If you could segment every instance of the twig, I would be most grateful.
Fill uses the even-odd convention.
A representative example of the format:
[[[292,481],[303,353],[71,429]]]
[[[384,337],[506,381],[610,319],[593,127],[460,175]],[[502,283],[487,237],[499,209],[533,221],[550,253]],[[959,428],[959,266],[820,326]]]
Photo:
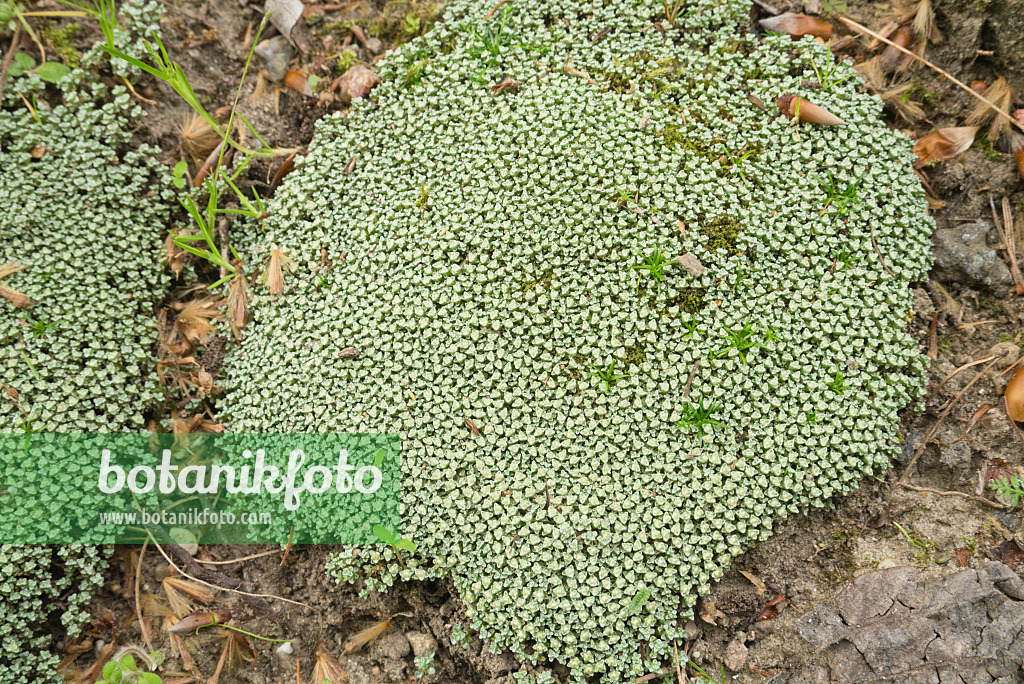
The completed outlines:
[[[136,91],[134,87],[128,79],[122,76],[122,80],[131,93],[133,95],[138,99],[143,102],[147,104],[153,105],[157,105],[158,103],[151,99],[145,97],[140,94]]]
[[[939,417],[919,447],[916,449],[914,454],[903,473],[896,484],[902,486],[913,467],[925,450],[928,444],[943,421],[948,415],[957,403],[975,383],[979,379],[1005,354],[995,357],[977,374],[949,404]]]
[[[305,603],[270,594],[258,594],[242,591],[230,585],[237,586],[240,582],[223,576],[219,573],[201,568],[197,568],[197,574],[214,575],[219,578],[223,577],[228,584],[215,584],[205,581],[194,575],[187,572],[175,564],[159,543],[149,534],[149,538],[170,566],[183,576],[211,588],[230,592],[242,596],[249,603],[259,611],[275,615],[265,603],[265,599],[273,599],[303,607],[316,612],[315,608]],[[180,550],[180,555],[191,561],[188,565],[198,565],[184,550],[179,547],[172,546],[171,548]]]
[[[693,380],[699,364],[699,359],[696,359],[693,364],[692,368],[688,377],[687,383],[684,391],[683,398],[688,399]]]
[[[872,225],[871,230],[871,238],[873,247],[880,262],[884,269],[888,272],[891,277],[896,278],[896,277],[886,264],[878,247],[875,238]]]
[[[927,355],[933,362],[937,360],[938,354],[938,341],[937,328],[939,313],[937,310],[932,319],[930,327],[928,350]]]
[[[1016,260],[1015,239],[1012,212],[1010,208],[1008,198],[1004,197],[1002,202],[1003,222],[1000,222],[992,196],[990,194],[989,199],[994,224],[1007,254],[1010,270],[1018,295],[1024,294],[1024,280]]]
[[[1011,122],[1013,126],[1024,132],[1024,125],[1017,121],[1009,114],[998,107],[965,84],[934,64],[906,48],[901,46],[860,24],[844,16],[839,16],[838,20],[855,31],[869,35],[876,39],[881,41],[920,62],[946,78],[1004,118]]]
[[[269,551],[255,554],[231,560],[216,561],[197,559],[194,561],[200,564],[213,565],[225,565],[239,563],[272,555],[275,555],[279,553],[277,549]]]
[[[675,665],[677,678],[677,684],[683,684],[682,670],[679,657],[679,653],[677,644],[675,640],[673,640],[673,645],[675,661]]]
[[[0,103],[2,103],[3,92],[8,73],[9,66],[17,49],[20,40],[21,32],[21,26],[19,22],[16,26],[13,34],[12,41],[4,58],[0,71]]]
[[[963,370],[982,363],[985,363],[997,357],[997,354],[992,356],[963,365],[953,371],[944,379],[940,383],[936,389],[940,389],[945,385],[947,381]]]
[[[149,652],[154,650],[152,644],[151,637],[149,628],[143,617],[140,599],[140,590],[142,567],[145,553],[148,543],[148,539],[143,542],[138,558],[135,576],[134,596],[136,607],[136,612],[140,627],[140,632]]]
[[[782,13],[777,9],[767,4],[761,0],[752,0],[754,4],[769,14],[776,16]]]
[[[1008,509],[1006,505],[977,496],[957,491],[942,491],[935,489],[915,486],[904,483],[897,483],[900,487],[914,491],[931,493],[940,496],[954,496],[966,499],[1000,509]]]
[[[485,15],[484,15],[480,21],[484,22],[488,21],[491,16],[502,6],[508,4],[512,2],[512,0],[500,0],[497,4],[493,6],[491,10]]]

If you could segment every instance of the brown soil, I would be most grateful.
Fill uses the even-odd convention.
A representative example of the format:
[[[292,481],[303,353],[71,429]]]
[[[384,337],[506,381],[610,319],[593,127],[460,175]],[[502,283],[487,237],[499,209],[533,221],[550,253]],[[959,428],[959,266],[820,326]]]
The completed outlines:
[[[980,468],[998,459],[1021,466],[1024,446],[1000,407],[1004,364],[983,375],[962,397],[958,395],[985,365],[974,366],[941,383],[955,368],[986,357],[993,346],[1008,339],[1022,345],[1024,299],[1009,292],[974,289],[954,277],[919,285],[911,328],[923,352],[928,351],[932,318],[937,315],[937,359],[931,366],[925,412],[903,414],[904,454],[885,480],[868,480],[829,511],[818,511],[777,524],[775,535],[734,560],[733,568],[702,602],[705,616],[691,624],[692,639],[680,647],[702,668],[717,672],[730,642],[742,641],[750,651],[735,682],[758,682],[814,661],[814,648],[796,633],[797,618],[858,574],[880,567],[914,564],[938,573],[957,568],[966,557],[1016,560],[1003,541],[1024,538],[1021,513],[975,501]],[[276,644],[249,639],[258,656],[219,681],[266,684],[296,681],[297,665],[308,682],[318,641],[340,660],[353,682],[415,682],[413,659],[404,632],[425,632],[437,639],[436,674],[425,682],[511,682],[506,673],[519,667],[508,655],[493,655],[476,639],[465,648],[451,644],[451,627],[463,621],[464,609],[448,583],[400,585],[388,594],[360,598],[355,588],[335,584],[323,571],[328,548],[291,548],[283,564],[279,553],[237,564],[208,566],[242,581],[245,590],[306,603],[305,607],[272,600],[274,615],[258,615],[242,624],[245,630],[276,639],[294,639],[294,655],[275,656]],[[262,5],[236,1],[168,3],[162,30],[165,42],[211,110],[230,103],[244,64],[245,33],[258,24]],[[936,2],[937,28],[944,41],[928,48],[928,56],[962,81],[1007,79],[1019,94],[1024,90],[1024,8],[1022,0],[953,0]],[[924,175],[945,207],[933,212],[939,229],[954,229],[970,220],[992,221],[991,203],[1008,196],[1019,223],[1024,224],[1024,186],[1005,147],[976,145],[960,158],[925,170]],[[325,78],[337,76],[335,55],[349,41],[361,61],[371,62],[375,54],[353,41],[347,20],[381,33],[386,46],[403,37],[394,18],[412,10],[430,16],[428,4],[370,5],[361,2],[340,11],[314,11],[309,54],[296,54],[296,62]],[[313,121],[338,107],[287,89],[252,103],[247,99],[255,81],[254,73],[243,90],[242,110],[270,143],[283,147],[302,147],[311,140]],[[891,124],[917,136],[937,127],[962,125],[974,101],[942,77],[915,64],[908,71],[916,84],[910,95],[924,105],[925,121],[910,122],[893,117]],[[170,164],[180,158],[178,125],[187,110],[166,87],[156,87],[143,138],[162,147]],[[112,563],[106,588],[96,597],[94,613],[109,609],[121,625],[121,643],[139,640],[131,582],[122,563]],[[224,639],[209,634],[185,640],[201,674],[208,678],[216,668]],[[900,10],[888,2],[855,2],[846,14],[876,28]],[[387,634],[359,652],[343,656],[345,642],[356,632],[393,615]],[[144,559],[142,592],[157,594],[168,563],[150,546]],[[209,547],[201,550],[200,560],[227,560],[267,550],[263,548]],[[924,451],[905,477],[910,486],[968,495],[938,495],[897,486],[916,449]],[[266,184],[281,160],[254,166],[250,181]],[[757,620],[767,603],[781,593],[786,597],[776,618]],[[950,400],[956,403],[927,446],[923,441]],[[997,407],[968,431],[971,415],[985,402]],[[93,637],[111,640],[110,625],[97,623]],[[870,54],[857,43],[843,53],[861,60]],[[166,670],[186,674],[179,660],[170,658]],[[217,601],[240,604],[239,598],[223,591]],[[800,11],[801,5],[775,2],[776,8]],[[997,232],[990,230],[989,246],[998,247]],[[764,584],[756,585],[741,570]]]

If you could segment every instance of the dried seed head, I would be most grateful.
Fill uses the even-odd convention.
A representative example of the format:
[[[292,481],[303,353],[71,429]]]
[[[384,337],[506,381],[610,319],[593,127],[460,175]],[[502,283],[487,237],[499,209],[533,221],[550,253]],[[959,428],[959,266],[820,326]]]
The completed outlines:
[[[769,17],[758,21],[763,29],[777,33],[785,33],[798,40],[801,36],[809,35],[822,38],[826,40],[832,36],[832,25],[828,22],[818,18],[802,14],[786,13],[773,17]]]
[[[390,625],[390,619],[375,624],[357,633],[346,642],[344,646],[344,653],[348,654],[359,650],[366,645],[380,637],[386,632]]]
[[[339,661],[327,651],[323,644],[318,644],[317,651],[317,659],[310,684],[344,684],[349,681],[349,677],[346,671],[342,667]]]
[[[205,119],[197,114],[191,113],[183,118],[179,124],[179,134],[182,149],[197,163],[201,160],[220,142],[221,138],[217,131],[215,131]]]
[[[944,161],[955,158],[969,148],[973,141],[978,130],[978,126],[968,126],[939,129],[920,138],[914,146],[913,151],[919,158],[914,167],[920,169],[935,161]]]
[[[173,334],[167,343],[171,344],[183,340],[191,346],[197,343],[205,345],[214,329],[213,321],[223,320],[223,316],[218,309],[225,304],[224,299],[213,297],[205,297],[195,299],[187,303],[175,320]]]
[[[787,94],[783,94],[777,98],[776,103],[780,110],[791,120],[822,125],[845,125],[844,121],[821,107],[803,98]]]
[[[982,126],[991,122],[988,134],[988,140],[994,144],[1002,134],[1010,130],[1011,123],[1005,116],[997,116],[996,110],[979,100],[972,109],[965,123],[970,126]],[[1008,115],[1013,97],[1013,91],[1004,78],[1000,77],[986,88],[984,98],[997,109]]]
[[[271,251],[266,270],[263,276],[263,281],[268,288],[272,296],[277,296],[283,293],[284,285],[284,274],[293,272],[296,265],[292,259],[284,255],[280,250],[275,249]]]
[[[241,260],[235,260],[233,264],[236,269],[236,275],[229,281],[227,301],[228,319],[232,332],[236,339],[240,341],[242,337],[241,333],[247,322],[251,294],[243,273]]]

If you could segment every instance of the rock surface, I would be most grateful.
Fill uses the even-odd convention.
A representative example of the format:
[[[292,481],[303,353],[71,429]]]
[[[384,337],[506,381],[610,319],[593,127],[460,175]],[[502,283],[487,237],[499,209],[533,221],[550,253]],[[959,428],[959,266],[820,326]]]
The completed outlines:
[[[991,227],[987,221],[979,221],[974,223],[936,230],[932,238],[935,260],[933,273],[939,280],[963,282],[971,286],[1000,292],[1014,285],[1009,270],[1001,256],[987,244],[986,237]]]
[[[855,579],[830,600],[823,602],[798,621],[799,634],[819,649],[819,663],[773,677],[769,684],[803,684],[809,681],[824,684],[915,684],[955,682],[962,684],[1013,684],[1024,680],[1024,582],[1006,565],[996,562],[980,562],[976,568],[967,569],[936,579],[919,579],[920,570],[910,566],[870,572]]]

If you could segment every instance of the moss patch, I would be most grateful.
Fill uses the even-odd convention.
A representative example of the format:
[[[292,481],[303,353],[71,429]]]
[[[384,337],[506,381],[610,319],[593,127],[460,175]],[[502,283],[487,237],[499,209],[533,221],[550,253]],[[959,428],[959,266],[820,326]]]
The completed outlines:
[[[708,223],[702,224],[698,232],[708,238],[706,247],[710,251],[716,251],[723,248],[730,256],[739,254],[737,243],[742,228],[737,220],[728,216],[721,216]]]

